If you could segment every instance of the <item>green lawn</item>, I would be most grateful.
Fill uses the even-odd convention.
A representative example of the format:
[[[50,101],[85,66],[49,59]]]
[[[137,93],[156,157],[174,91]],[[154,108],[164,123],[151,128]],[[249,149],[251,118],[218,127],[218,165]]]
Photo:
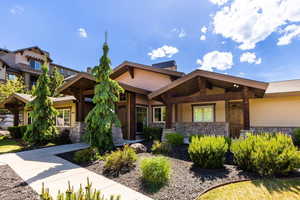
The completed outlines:
[[[1,140],[0,138],[0,154],[3,153],[13,152],[21,150],[23,147],[20,142],[17,141],[12,139],[3,139]]]
[[[212,190],[198,198],[197,200],[245,200],[243,199],[252,200],[300,200],[300,178],[295,178],[293,179],[269,179],[250,181],[235,183],[223,186]]]

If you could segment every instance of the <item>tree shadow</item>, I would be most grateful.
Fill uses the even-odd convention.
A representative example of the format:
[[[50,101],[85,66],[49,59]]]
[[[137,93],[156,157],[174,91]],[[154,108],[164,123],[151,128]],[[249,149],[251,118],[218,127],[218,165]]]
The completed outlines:
[[[197,167],[199,166],[192,165],[190,169],[191,173],[196,177],[200,179],[202,182],[209,181],[213,181],[217,179],[223,179],[227,178],[231,170],[224,166],[223,168],[215,169],[208,169]]]

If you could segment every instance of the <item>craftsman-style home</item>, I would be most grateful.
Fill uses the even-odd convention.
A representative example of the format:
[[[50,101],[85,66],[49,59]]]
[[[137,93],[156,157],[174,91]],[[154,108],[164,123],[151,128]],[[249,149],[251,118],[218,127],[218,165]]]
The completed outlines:
[[[119,82],[126,92],[121,95],[117,108],[117,112],[122,125],[123,138],[128,139],[135,139],[141,135],[145,126],[158,126],[168,129],[173,129],[187,136],[191,134],[204,134],[227,135],[237,138],[242,130],[265,131],[280,131],[289,133],[296,127],[300,127],[300,80],[294,80],[269,83],[201,70],[196,70],[188,74],[178,72],[175,61],[160,63],[149,66],[126,61],[113,70],[111,78]],[[66,98],[75,104],[75,108],[64,104],[62,109],[70,111],[62,111],[61,121],[66,123],[57,124],[68,126],[74,130],[80,131],[84,120],[89,111],[93,108],[92,98],[94,93],[95,79],[88,73],[80,73],[68,78],[60,89],[61,93],[67,96],[73,96],[74,98]],[[25,104],[12,97],[1,104],[7,108],[15,104],[21,111]],[[23,111],[23,123],[28,123],[28,114]]]

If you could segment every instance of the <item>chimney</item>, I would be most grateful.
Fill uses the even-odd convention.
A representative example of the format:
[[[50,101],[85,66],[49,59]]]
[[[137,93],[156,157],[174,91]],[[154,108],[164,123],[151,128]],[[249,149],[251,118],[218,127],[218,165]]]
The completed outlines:
[[[175,60],[171,60],[171,61],[162,62],[160,63],[152,64],[152,68],[153,67],[164,69],[175,71],[177,71],[177,65]]]
[[[87,67],[87,71],[86,69],[87,73],[92,74],[92,68],[91,67]]]

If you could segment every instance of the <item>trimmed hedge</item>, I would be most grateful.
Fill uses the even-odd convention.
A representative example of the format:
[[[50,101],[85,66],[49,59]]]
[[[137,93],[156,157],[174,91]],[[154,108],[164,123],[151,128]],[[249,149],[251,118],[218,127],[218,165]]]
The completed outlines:
[[[82,163],[91,162],[101,158],[101,157],[96,148],[89,147],[89,148],[77,151],[74,155],[73,160],[77,163]]]
[[[184,136],[178,133],[169,133],[165,136],[167,143],[168,143],[172,145],[177,146],[184,144]]]
[[[161,141],[162,133],[162,128],[156,127],[145,127],[143,129],[143,133],[146,141],[147,140],[156,140]]]
[[[203,168],[222,168],[224,164],[225,159],[225,155],[228,150],[228,144],[225,139],[224,137],[218,136],[204,136],[202,137],[193,137],[188,149],[188,152],[192,161],[193,161],[194,165]]]
[[[21,139],[24,135],[27,129],[28,125],[24,125],[22,126],[16,126],[8,127],[8,131],[10,132],[10,136],[15,139]]]
[[[280,133],[275,134],[265,134],[257,135],[249,134],[247,138],[243,140],[238,140],[233,142],[231,146],[231,151],[233,152],[234,156],[235,163],[242,169],[248,171],[256,172],[264,176],[271,176],[277,174],[285,174],[292,171],[296,169],[300,166],[300,155],[293,143],[292,139],[290,136]]]
[[[300,146],[300,128],[298,128],[294,130],[293,133],[293,141],[295,145]]]
[[[151,150],[153,154],[168,154],[172,149],[171,145],[169,143],[157,141],[154,141],[153,146],[152,144]]]

